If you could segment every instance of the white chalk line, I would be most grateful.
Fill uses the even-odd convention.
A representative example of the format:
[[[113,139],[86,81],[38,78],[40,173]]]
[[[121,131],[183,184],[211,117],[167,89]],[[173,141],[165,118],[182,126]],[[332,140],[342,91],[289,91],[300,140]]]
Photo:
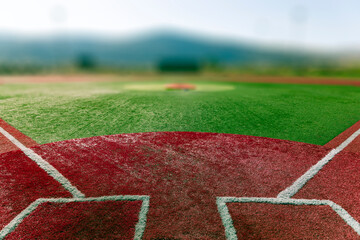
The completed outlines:
[[[135,231],[134,240],[141,240],[145,230],[150,201],[150,197],[145,195],[121,195],[111,196],[93,197],[85,198],[85,195],[72,185],[70,181],[66,178],[55,168],[32,150],[25,146],[9,133],[0,126],[0,133],[4,135],[8,139],[15,145],[27,156],[32,160],[58,182],[73,195],[73,198],[40,198],[35,201],[20,213],[9,223],[0,231],[0,240],[4,239],[8,234],[15,230],[16,227],[41,204],[47,202],[61,203],[78,202],[107,201],[135,201],[139,200],[143,202],[139,214],[138,221],[135,227]]]
[[[341,206],[330,200],[302,199],[292,199],[292,197],[330,161],[339,153],[344,149],[356,138],[360,135],[360,129],[359,129],[355,132],[336,148],[331,150],[327,155],[314,165],[290,186],[278,194],[276,198],[241,197],[243,198],[231,197],[217,197],[217,207],[225,229],[226,238],[230,240],[238,240],[235,227],[234,229],[232,218],[225,203],[231,202],[246,203],[252,202],[257,203],[279,204],[286,205],[328,205],[360,236],[360,224],[343,208]]]
[[[353,134],[337,147],[336,148],[331,150],[327,155],[314,165],[306,172],[300,177],[290,186],[278,194],[277,198],[289,198],[293,196],[311,179],[329,162],[339,153],[351,143],[354,139],[360,135],[360,129],[353,133]]]
[[[137,224],[136,223],[135,229],[134,240],[141,240],[145,230],[147,218],[147,214],[149,209],[150,197],[145,195],[117,195],[113,196],[92,197],[86,198],[40,198],[35,201],[20,213],[8,224],[0,231],[0,239],[3,239],[9,234],[16,229],[17,226],[29,215],[36,210],[37,207],[43,203],[49,202],[58,203],[83,202],[94,202],[117,201],[142,201],[142,205],[140,211]]]
[[[243,197],[239,198],[235,197],[217,197],[216,201],[219,213],[222,220],[223,225],[225,229],[225,235],[228,240],[238,240],[237,236],[235,227],[234,227],[232,218],[226,205],[226,203],[263,203],[283,205],[326,205],[330,207],[358,234],[360,235],[360,224],[344,209],[339,205],[335,203],[330,200],[302,199],[278,198],[267,198],[247,197]]]
[[[32,160],[41,168],[48,174],[52,177],[57,181],[76,198],[81,198],[86,196],[81,192],[65,177],[55,168],[32,150],[28,148],[25,146],[14,137],[1,127],[0,128],[0,133],[2,134],[21,150],[22,152]]]

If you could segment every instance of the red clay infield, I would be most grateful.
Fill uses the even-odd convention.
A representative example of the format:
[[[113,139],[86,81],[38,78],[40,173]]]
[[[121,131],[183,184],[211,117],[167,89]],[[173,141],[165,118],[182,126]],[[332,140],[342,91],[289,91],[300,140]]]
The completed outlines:
[[[227,134],[176,132],[124,134],[66,141],[36,146],[32,149],[50,163],[87,197],[95,197],[119,195],[146,195],[150,197],[150,203],[143,239],[225,239],[225,230],[216,203],[216,197],[275,197],[327,154],[330,149],[322,146],[266,138]],[[237,230],[239,239],[283,239],[285,233],[288,239],[319,239],[313,236],[318,236],[324,239],[357,239],[358,235],[334,212],[327,206],[289,206],[254,203],[228,203],[230,212]],[[115,239],[114,235],[126,232],[133,234],[135,217],[134,212],[139,213],[139,206],[126,201],[122,203],[77,203],[67,204],[43,203],[24,220],[7,238],[12,239],[27,239],[34,237],[50,239],[58,239],[60,233],[67,238],[80,239],[95,231],[94,235],[106,239]],[[17,211],[13,211],[5,200],[12,196],[22,201],[24,192],[12,186],[7,189],[8,195],[3,198],[3,213],[0,218],[3,224],[12,217],[3,218],[9,213],[18,212],[32,201],[25,201]],[[5,165],[8,158],[18,161],[24,157],[19,151],[0,155]],[[46,190],[44,194],[34,190],[32,200],[38,197],[60,197],[52,190]],[[2,182],[20,178],[17,174],[2,178]],[[45,189],[51,188],[43,178],[38,177],[39,185],[45,184]],[[355,218],[360,219],[356,211],[351,211]],[[353,154],[351,159],[360,159],[357,154]],[[59,219],[71,219],[60,224]],[[26,188],[30,191],[34,187],[30,185]],[[351,191],[351,182],[346,185]],[[7,169],[2,171],[5,177]],[[58,186],[57,181],[51,187]],[[119,239],[130,239],[126,236]]]
[[[355,220],[360,221],[360,159],[359,154],[344,151],[338,155],[331,161],[310,181],[293,197],[296,198],[319,199],[328,199],[340,205],[350,213]]]
[[[41,197],[72,197],[60,184],[47,174],[21,152],[19,151],[0,154],[0,228],[2,228],[24,209],[34,201]]]
[[[359,129],[360,129],[360,121],[359,121],[349,128],[326,144],[324,145],[325,147],[334,148],[338,146],[348,138]],[[360,136],[357,137],[343,150],[353,152],[360,153]]]
[[[10,125],[0,118],[0,127],[2,128],[14,137],[24,145],[27,147],[31,147],[37,145],[37,144],[34,140],[27,136],[22,133],[15,128]],[[2,134],[0,132],[0,153],[4,153],[9,151],[18,150],[18,147],[17,147]]]
[[[96,239],[132,239],[135,233],[135,226],[138,219],[138,215],[141,206],[141,202],[117,201],[110,201],[106,202],[93,202],[71,203],[45,203],[40,206],[17,227],[16,231],[8,235],[7,239]]]
[[[260,203],[229,203],[228,205],[237,233],[239,239],[325,239],[348,240],[357,238],[352,229],[328,206],[301,206],[279,205]]]
[[[151,81],[168,78],[168,75],[160,76],[155,74],[133,75],[86,75],[77,74],[73,75],[48,75],[10,76],[0,76],[0,84],[15,83],[48,83],[71,82],[87,82],[110,81]],[[300,84],[312,84],[333,85],[337,85],[360,86],[360,82],[358,78],[315,77],[299,76],[260,76],[252,75],[230,74],[225,74],[220,76],[217,74],[204,74],[203,76],[208,80],[219,81],[219,77],[223,81],[248,82],[273,83]]]

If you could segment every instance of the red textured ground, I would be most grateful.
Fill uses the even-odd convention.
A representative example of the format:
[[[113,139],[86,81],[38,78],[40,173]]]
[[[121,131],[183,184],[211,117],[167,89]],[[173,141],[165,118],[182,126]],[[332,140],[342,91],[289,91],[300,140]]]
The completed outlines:
[[[149,195],[151,204],[144,238],[215,239],[224,239],[224,230],[215,202],[217,196],[253,197],[275,197],[281,191],[289,186],[309,168],[322,158],[330,149],[338,146],[360,127],[359,122],[322,147],[313,145],[273,139],[227,134],[178,132],[127,134],[98,137],[60,142],[33,147],[33,149],[56,168],[88,197],[116,195]],[[6,239],[29,239],[42,238],[51,239],[54,235],[77,239],[94,234],[100,238],[107,239],[122,235],[122,239],[131,239],[139,211],[139,203],[121,201],[113,203],[71,203],[65,204],[45,203],[23,221]],[[324,239],[357,239],[358,235],[334,212],[328,206],[289,206],[254,203],[230,203],[228,206],[240,239],[282,239],[286,236],[290,239],[314,239],[314,236]],[[5,153],[0,155],[0,197],[0,226],[3,227],[31,203],[41,197],[71,197],[61,186],[34,163],[19,151]],[[360,145],[358,137],[341,154],[337,156],[297,194],[294,198],[317,199],[330,199],[345,208],[356,220],[360,222],[360,211],[357,207],[360,195],[355,189],[360,189],[359,178],[359,155],[351,152],[357,152]],[[27,137],[0,119],[0,126],[22,142],[25,146],[35,146],[36,142]],[[17,150],[10,141],[2,141],[3,150]],[[119,227],[118,221],[125,221],[125,227]],[[320,224],[327,227],[314,228],[312,224]]]
[[[28,147],[31,147],[37,145],[37,143],[29,137],[25,135],[4,121],[5,120],[0,119],[0,127],[2,128],[9,133],[24,145]],[[18,148],[3,135],[0,132],[0,153],[4,153],[9,151],[18,150]]]
[[[325,145],[323,146],[331,148],[335,148],[338,146],[348,138],[355,132],[359,129],[360,129],[360,121],[359,121],[352,126],[336,137]],[[359,136],[353,140],[344,150],[347,151],[353,152],[360,153],[360,136]]]
[[[352,228],[348,225],[328,206],[298,206],[280,205],[260,203],[229,203],[228,206],[239,239],[270,239],[274,240],[283,239],[331,239],[342,240],[357,239],[358,235],[354,232]]]
[[[0,133],[0,153],[3,153],[11,151],[18,150],[18,149],[13,143]]]
[[[22,239],[55,239],[53,240],[62,239],[133,239],[135,232],[135,226],[138,220],[138,216],[141,206],[141,201],[132,202],[128,201],[107,201],[105,202],[55,203],[43,203],[17,227],[16,231],[8,235],[7,239],[11,239],[15,240]]]
[[[29,159],[20,151],[12,152],[0,154],[0,229],[10,222],[13,218],[34,201],[41,197],[70,197],[71,195],[56,181]]]
[[[33,149],[55,167],[88,197],[95,197],[107,195],[150,195],[150,206],[144,239],[224,239],[224,229],[215,202],[217,196],[254,197],[276,197],[278,193],[290,185],[328,152],[328,148],[309,144],[264,138],[226,134],[204,133],[147,133],[106,136],[60,142],[37,146]],[[303,207],[301,212],[314,223],[325,224],[331,229],[339,229],[332,231],[320,231],[316,228],[302,228],[287,239],[296,239],[301,229],[307,229],[303,234],[310,239],[318,234],[329,239],[339,239],[354,235],[353,230],[345,226],[343,220],[332,214],[327,220],[322,219],[321,207],[317,211],[312,210],[318,207]],[[18,238],[30,235],[22,235],[22,231],[30,234],[33,230],[31,222],[45,221],[49,225],[54,225],[55,219],[40,214],[25,220],[26,224],[14,232]],[[282,236],[281,230],[276,234],[270,229],[278,229],[277,222],[266,220],[267,230],[262,230],[262,236]],[[249,225],[259,217],[255,214],[243,214],[242,224]],[[297,226],[295,222],[284,221],[285,227]],[[236,217],[242,211],[235,210],[231,213]],[[86,222],[76,227],[87,229]],[[273,213],[265,213],[271,218]]]
[[[356,220],[360,222],[360,169],[360,159],[359,154],[348,152],[342,152],[331,161],[310,181],[293,197],[296,198],[323,199],[329,199],[340,205],[350,213]]]

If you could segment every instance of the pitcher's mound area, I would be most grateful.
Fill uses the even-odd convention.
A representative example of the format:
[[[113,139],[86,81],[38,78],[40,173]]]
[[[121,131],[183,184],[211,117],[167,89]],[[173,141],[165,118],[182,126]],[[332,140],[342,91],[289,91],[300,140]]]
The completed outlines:
[[[322,146],[266,138],[227,134],[182,132],[162,132],[154,133],[124,134],[66,141],[37,146],[32,148],[38,154],[52,165],[85,195],[85,199],[73,199],[61,186],[21,152],[17,151],[0,155],[0,214],[0,226],[4,227],[27,207],[32,206],[29,211],[7,235],[5,239],[130,239],[134,238],[153,239],[225,239],[225,229],[227,223],[223,223],[217,204],[217,197],[253,197],[274,198],[327,154],[330,149]],[[279,205],[267,203],[226,203],[239,239],[358,239],[356,232],[335,212],[329,206],[287,205]],[[345,199],[341,204],[351,203],[356,206],[359,199]],[[309,194],[301,193],[317,199],[316,192],[309,188]],[[343,186],[350,191],[356,191],[350,183]],[[360,214],[354,210],[351,214],[358,221]],[[350,159],[360,159],[357,154],[352,154]],[[325,188],[335,190],[321,181]]]
[[[174,84],[169,84],[165,85],[165,89],[168,90],[195,90],[196,88],[196,86],[192,84],[182,83],[172,83]]]

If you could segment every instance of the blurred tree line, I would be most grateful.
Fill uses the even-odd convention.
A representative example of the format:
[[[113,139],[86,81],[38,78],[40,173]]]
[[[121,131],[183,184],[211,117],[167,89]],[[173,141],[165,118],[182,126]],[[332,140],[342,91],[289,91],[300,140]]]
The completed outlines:
[[[63,65],[59,64],[55,65],[48,64],[48,65],[32,63],[8,63],[0,62],[0,75],[10,75],[43,74],[80,73],[113,73],[117,74],[126,73],[153,73],[157,74],[168,73],[234,73],[244,75],[282,76],[326,77],[349,77],[360,78],[360,63],[355,62],[348,64],[333,62],[306,63],[302,64],[292,63],[282,64],[260,63],[262,62],[247,64],[230,64],[232,65],[223,64],[213,59],[207,59],[202,61],[198,59],[186,58],[162,58],[156,64],[144,66],[140,65],[136,66],[125,66],[119,65],[115,66],[105,65],[101,65],[93,55],[86,53],[81,53],[72,62]]]

